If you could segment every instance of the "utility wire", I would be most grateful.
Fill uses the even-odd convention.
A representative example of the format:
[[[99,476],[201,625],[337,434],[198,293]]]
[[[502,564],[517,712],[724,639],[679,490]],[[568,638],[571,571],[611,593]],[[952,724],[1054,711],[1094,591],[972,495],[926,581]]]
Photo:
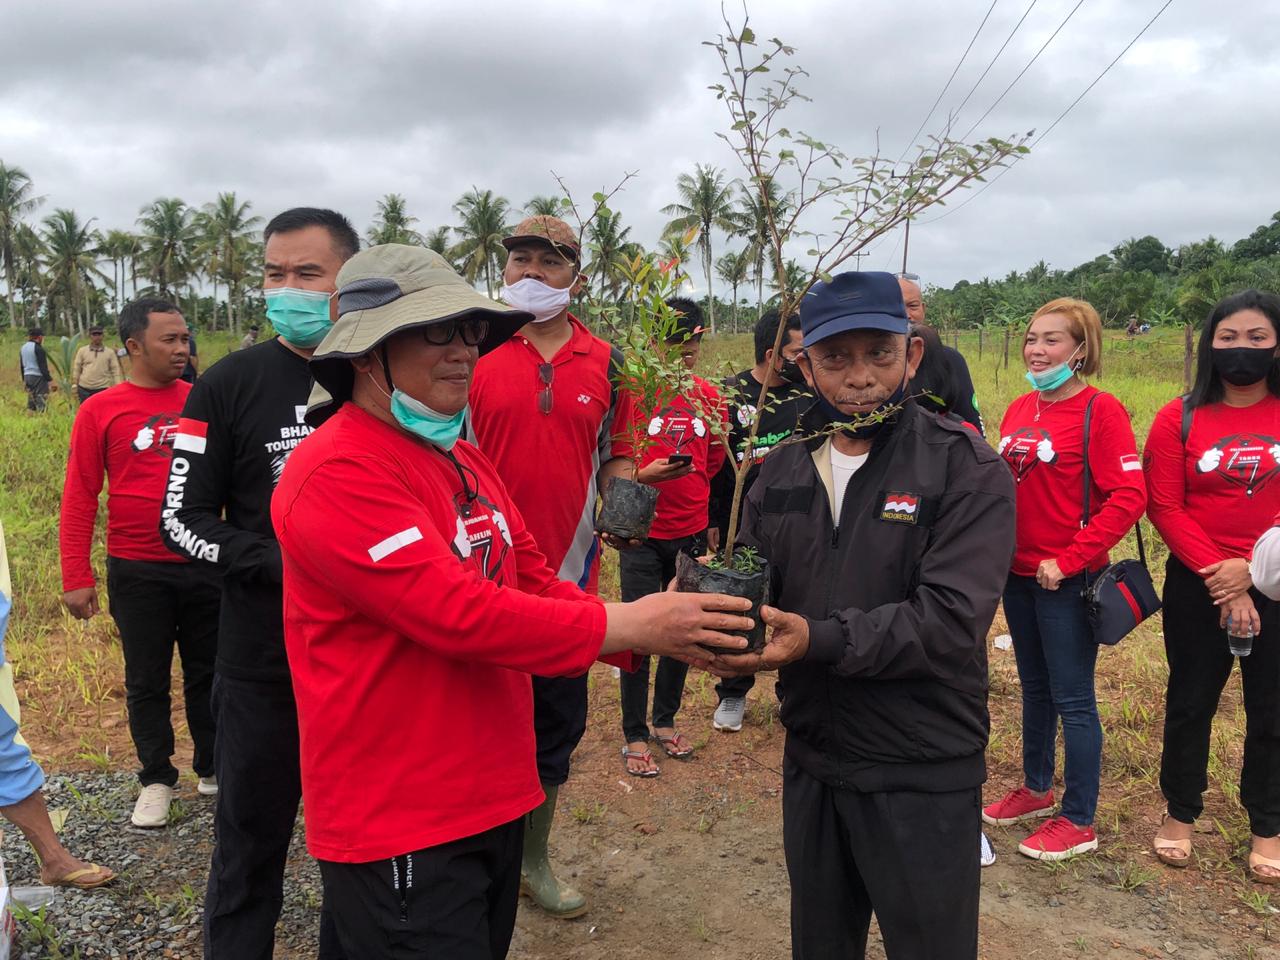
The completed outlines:
[[[965,141],[972,133],[1003,100],[1072,18],[1086,0],[1079,0],[1050,36],[1014,79],[984,113],[965,133],[960,139]]]
[[[1029,5],[1006,39],[963,100],[952,114],[953,118],[958,117],[971,98],[1000,57],[1036,5],[1039,0],[1031,0]]]
[[[915,132],[908,141],[895,165],[901,162],[913,145],[950,87],[994,9],[999,0],[992,0],[991,4],[948,80],[938,95],[928,113]]]
[[[1157,12],[1112,61],[1032,143],[1032,149],[1039,145],[1048,135],[1085,97],[1125,55],[1159,18],[1174,0],[1167,0]],[[998,174],[960,204],[935,217],[919,223],[935,223],[956,212],[978,197],[1015,166],[1018,158]]]

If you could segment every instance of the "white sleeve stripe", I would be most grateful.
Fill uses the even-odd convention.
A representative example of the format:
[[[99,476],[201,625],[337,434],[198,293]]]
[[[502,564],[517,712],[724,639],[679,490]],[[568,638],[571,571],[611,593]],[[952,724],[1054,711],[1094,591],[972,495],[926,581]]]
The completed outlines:
[[[206,452],[207,441],[205,437],[198,436],[191,434],[179,433],[175,435],[173,446],[177,450],[191,453],[202,454]]]
[[[1122,469],[1124,472],[1141,471],[1142,469],[1141,463],[1135,460],[1130,460],[1122,462]]]
[[[423,539],[423,535],[416,525],[389,537],[368,549],[368,554],[374,562],[378,562],[400,549]]]

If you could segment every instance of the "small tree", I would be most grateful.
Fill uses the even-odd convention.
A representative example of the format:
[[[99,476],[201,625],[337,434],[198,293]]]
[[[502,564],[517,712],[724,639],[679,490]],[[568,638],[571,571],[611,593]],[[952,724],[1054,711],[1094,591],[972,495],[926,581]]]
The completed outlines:
[[[779,351],[789,316],[794,314],[807,291],[877,239],[971,184],[1013,156],[1027,153],[1026,136],[1009,140],[993,138],[969,145],[952,139],[948,128],[919,145],[903,170],[878,154],[855,158],[809,134],[783,126],[783,113],[795,102],[809,100],[797,87],[808,74],[792,61],[796,50],[775,38],[760,46],[745,11],[739,28],[724,15],[725,33],[706,43],[720,60],[723,80],[710,88],[729,111],[729,130],[719,134],[740,161],[763,227],[760,243],[776,277],[788,277],[786,248],[796,239],[807,238],[810,267],[801,282],[781,284],[779,328],[773,351]],[[721,563],[732,568],[742,497],[752,458],[734,462],[735,483]],[[768,385],[761,386],[746,442],[746,450],[753,450]],[[820,235],[813,230],[813,221],[824,214],[829,219]]]

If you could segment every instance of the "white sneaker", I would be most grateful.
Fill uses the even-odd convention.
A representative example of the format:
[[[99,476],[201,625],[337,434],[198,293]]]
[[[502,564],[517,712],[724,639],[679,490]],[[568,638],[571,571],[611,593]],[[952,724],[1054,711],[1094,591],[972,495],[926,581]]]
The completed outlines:
[[[728,697],[720,702],[713,716],[713,728],[718,731],[729,732],[737,732],[742,729],[746,702],[745,698],[737,697]]]
[[[173,788],[159,782],[143,787],[134,808],[130,821],[136,826],[144,828],[159,828],[167,825],[170,805],[174,793]]]
[[[212,776],[205,777],[200,777],[197,786],[197,793],[204,796],[216,796],[218,793],[218,784],[216,776]]]
[[[985,832],[981,832],[980,849],[980,867],[988,867],[994,864],[996,860],[996,856],[994,848]]]

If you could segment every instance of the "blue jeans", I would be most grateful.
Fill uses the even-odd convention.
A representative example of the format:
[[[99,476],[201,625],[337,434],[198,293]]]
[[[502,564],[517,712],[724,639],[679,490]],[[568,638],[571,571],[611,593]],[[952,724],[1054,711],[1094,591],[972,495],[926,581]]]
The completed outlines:
[[[1043,589],[1034,578],[1010,574],[1003,597],[1005,616],[1012,636],[1023,700],[1023,758],[1025,786],[1037,793],[1051,789],[1053,782],[1057,720],[1061,717],[1065,750],[1064,790],[1060,815],[1081,827],[1093,823],[1099,792],[1103,735],[1097,707],[1094,677],[1097,647],[1088,623],[1082,594],[1083,574],[1063,580],[1056,592]]]

